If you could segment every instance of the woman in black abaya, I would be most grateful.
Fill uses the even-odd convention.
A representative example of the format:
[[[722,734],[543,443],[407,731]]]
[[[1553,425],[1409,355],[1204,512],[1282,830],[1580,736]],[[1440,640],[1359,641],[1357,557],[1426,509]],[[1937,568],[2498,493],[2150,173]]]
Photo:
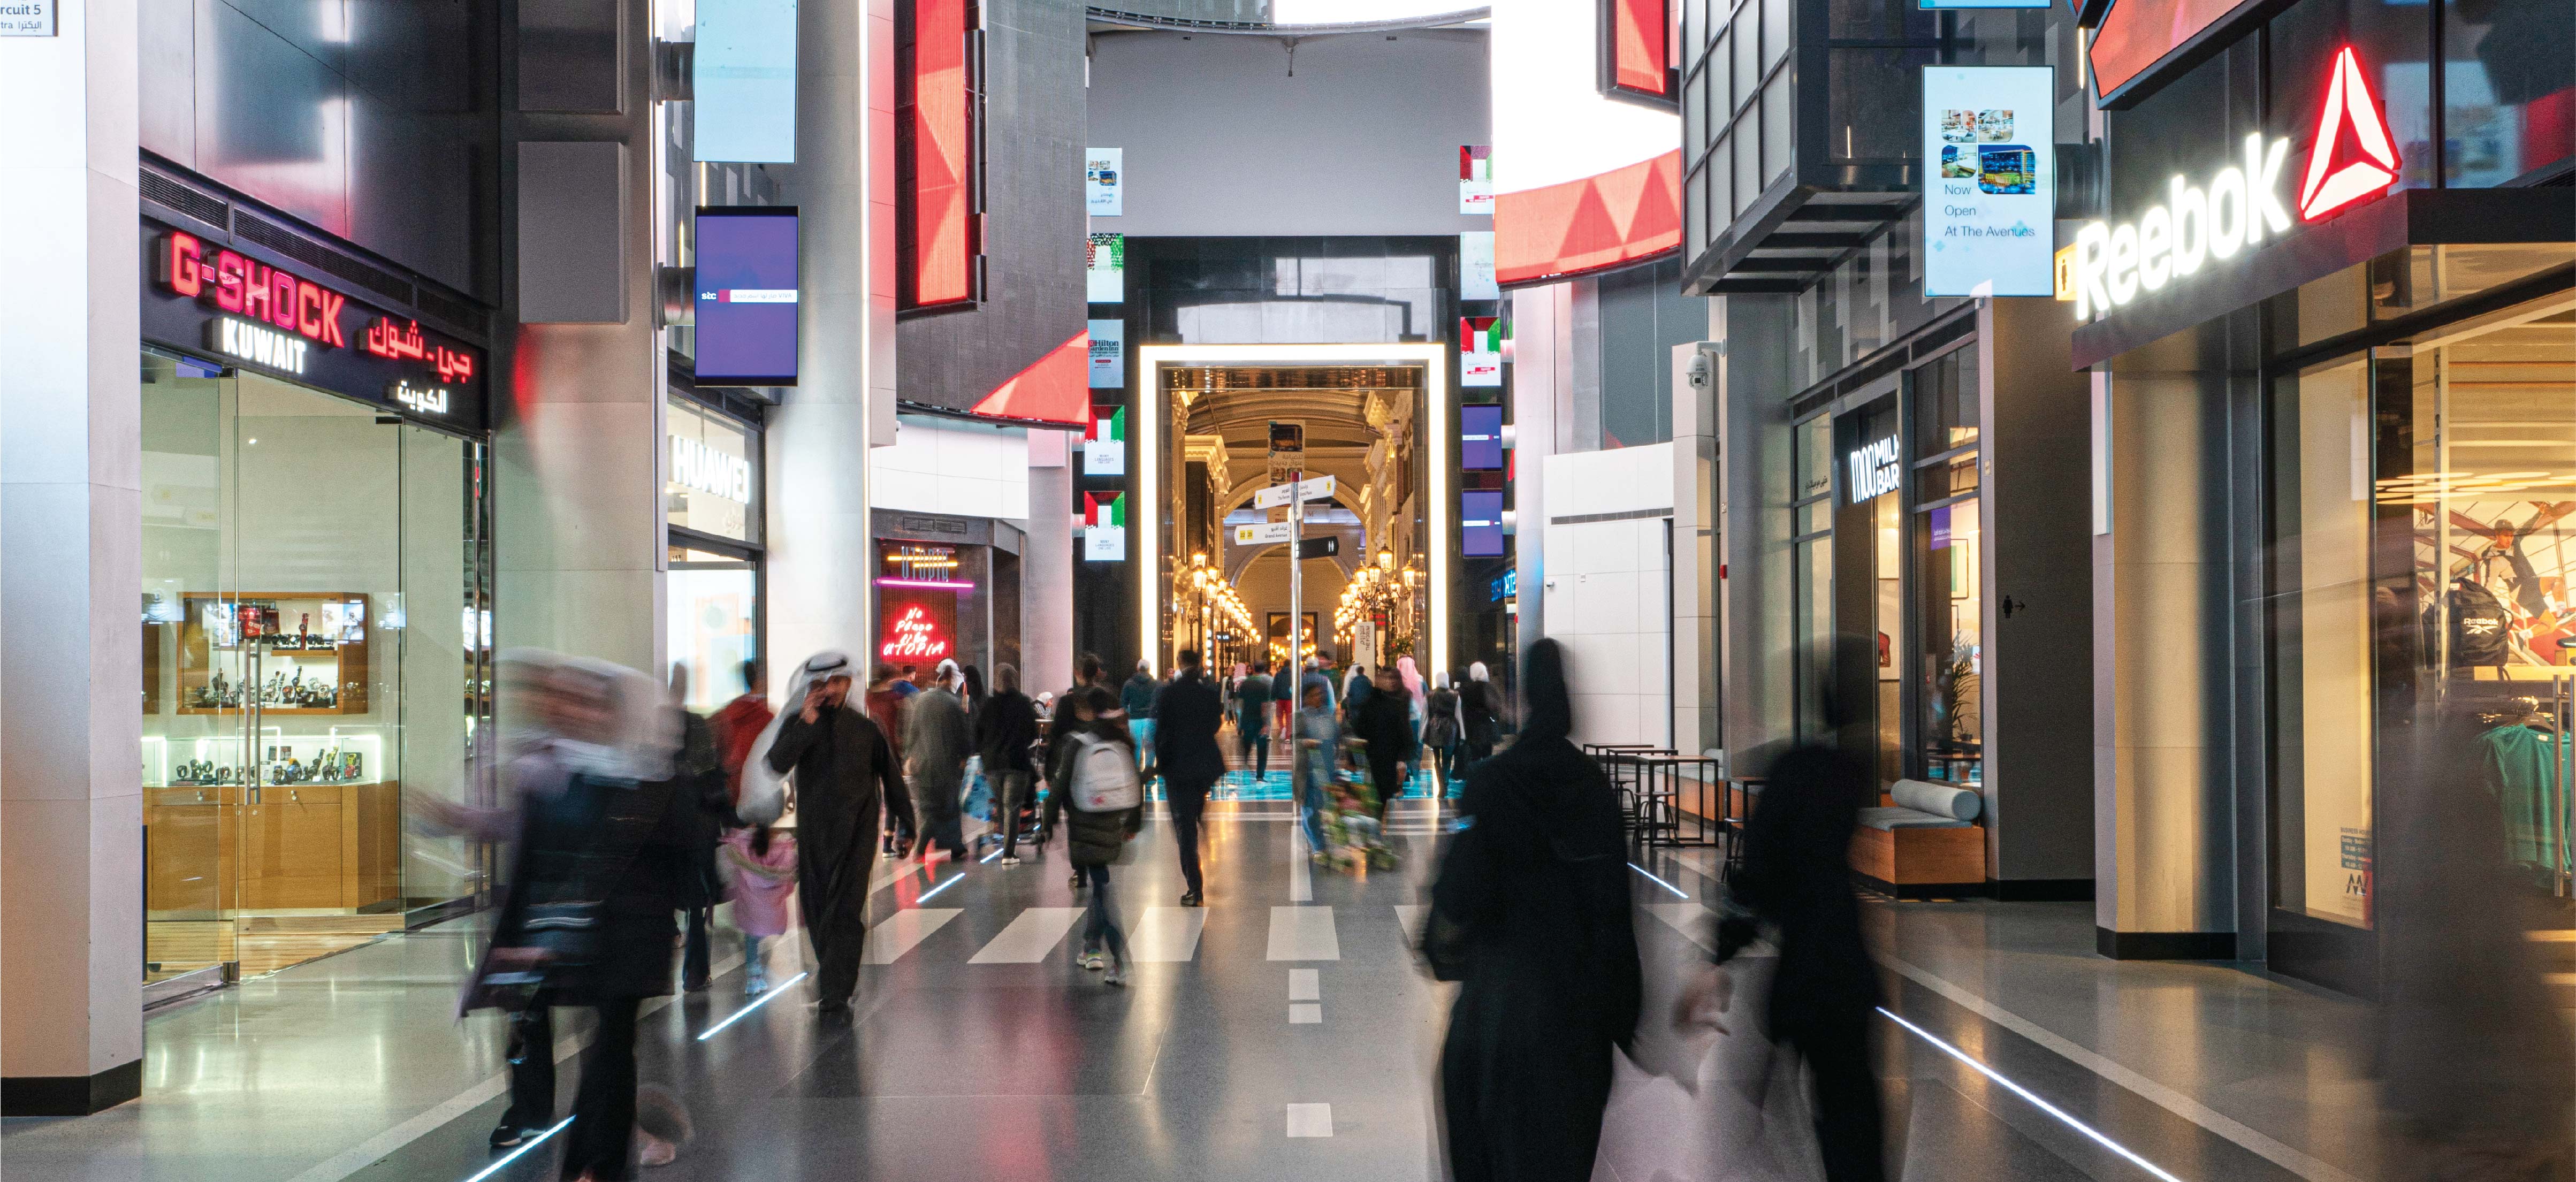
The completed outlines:
[[[1554,640],[1530,648],[1523,672],[1526,724],[1509,750],[1470,770],[1460,803],[1466,826],[1449,841],[1433,892],[1424,950],[1436,977],[1461,983],[1440,1063],[1443,1124],[1451,1177],[1461,1182],[1584,1182],[1591,1177],[1612,1082],[1613,1047],[1631,1042],[1640,1006],[1640,972],[1617,800],[1601,769],[1570,742],[1571,716],[1562,651]]]

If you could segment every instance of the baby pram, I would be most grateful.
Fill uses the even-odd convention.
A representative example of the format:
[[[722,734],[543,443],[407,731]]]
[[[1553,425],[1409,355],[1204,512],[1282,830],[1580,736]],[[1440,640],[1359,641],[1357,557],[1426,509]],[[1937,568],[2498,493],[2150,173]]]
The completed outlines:
[[[1365,742],[1350,739],[1346,742],[1355,765],[1336,768],[1327,797],[1320,804],[1318,821],[1328,848],[1319,852],[1321,859],[1329,865],[1352,869],[1364,866],[1383,869],[1396,865],[1395,853],[1386,842],[1376,815],[1378,793],[1366,770]]]

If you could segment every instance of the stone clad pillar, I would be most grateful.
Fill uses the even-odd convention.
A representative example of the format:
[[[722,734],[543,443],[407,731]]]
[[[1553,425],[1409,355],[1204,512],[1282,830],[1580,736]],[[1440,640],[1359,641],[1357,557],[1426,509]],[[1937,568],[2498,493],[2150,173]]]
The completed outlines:
[[[891,0],[867,0],[860,4],[799,4],[798,162],[785,170],[787,197],[800,211],[799,384],[770,419],[767,435],[768,626],[772,693],[783,693],[796,666],[820,648],[844,649],[865,667],[876,657],[871,618],[874,566],[867,489],[869,447],[893,444],[895,384],[893,122],[893,29]]]
[[[143,876],[140,753],[141,592],[137,15],[135,0],[62,0],[55,37],[0,39],[0,106],[16,114],[0,137],[0,223],[12,228],[0,261],[0,477],[0,804],[0,1114],[83,1115],[138,1097],[142,1079]]]

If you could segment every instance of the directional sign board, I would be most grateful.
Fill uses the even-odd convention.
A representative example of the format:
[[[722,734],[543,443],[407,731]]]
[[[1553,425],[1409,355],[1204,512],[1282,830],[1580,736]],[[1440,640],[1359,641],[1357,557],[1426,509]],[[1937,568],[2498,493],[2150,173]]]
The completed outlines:
[[[1300,501],[1308,501],[1331,498],[1335,492],[1334,476],[1326,475],[1299,482],[1295,487]],[[1287,505],[1290,500],[1290,485],[1284,483],[1266,488],[1255,494],[1254,507],[1269,508]]]
[[[1290,542],[1292,538],[1292,525],[1287,522],[1238,525],[1235,529],[1234,540],[1237,545],[1264,545]]]
[[[1337,535],[1318,538],[1307,538],[1296,543],[1295,550],[1298,557],[1304,559],[1329,558],[1338,556],[1340,539]]]

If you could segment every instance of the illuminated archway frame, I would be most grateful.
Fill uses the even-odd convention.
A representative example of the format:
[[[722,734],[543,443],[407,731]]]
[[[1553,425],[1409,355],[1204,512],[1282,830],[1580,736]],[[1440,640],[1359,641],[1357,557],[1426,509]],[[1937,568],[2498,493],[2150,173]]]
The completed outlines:
[[[1448,342],[1356,344],[1217,344],[1143,345],[1138,350],[1142,388],[1138,404],[1136,502],[1131,524],[1141,544],[1142,571],[1139,578],[1140,646],[1147,661],[1160,672],[1161,563],[1159,447],[1164,416],[1162,368],[1177,365],[1325,365],[1420,364],[1425,374],[1425,406],[1416,428],[1425,446],[1430,536],[1430,669],[1449,668],[1453,495],[1450,459],[1448,361],[1457,346]]]

